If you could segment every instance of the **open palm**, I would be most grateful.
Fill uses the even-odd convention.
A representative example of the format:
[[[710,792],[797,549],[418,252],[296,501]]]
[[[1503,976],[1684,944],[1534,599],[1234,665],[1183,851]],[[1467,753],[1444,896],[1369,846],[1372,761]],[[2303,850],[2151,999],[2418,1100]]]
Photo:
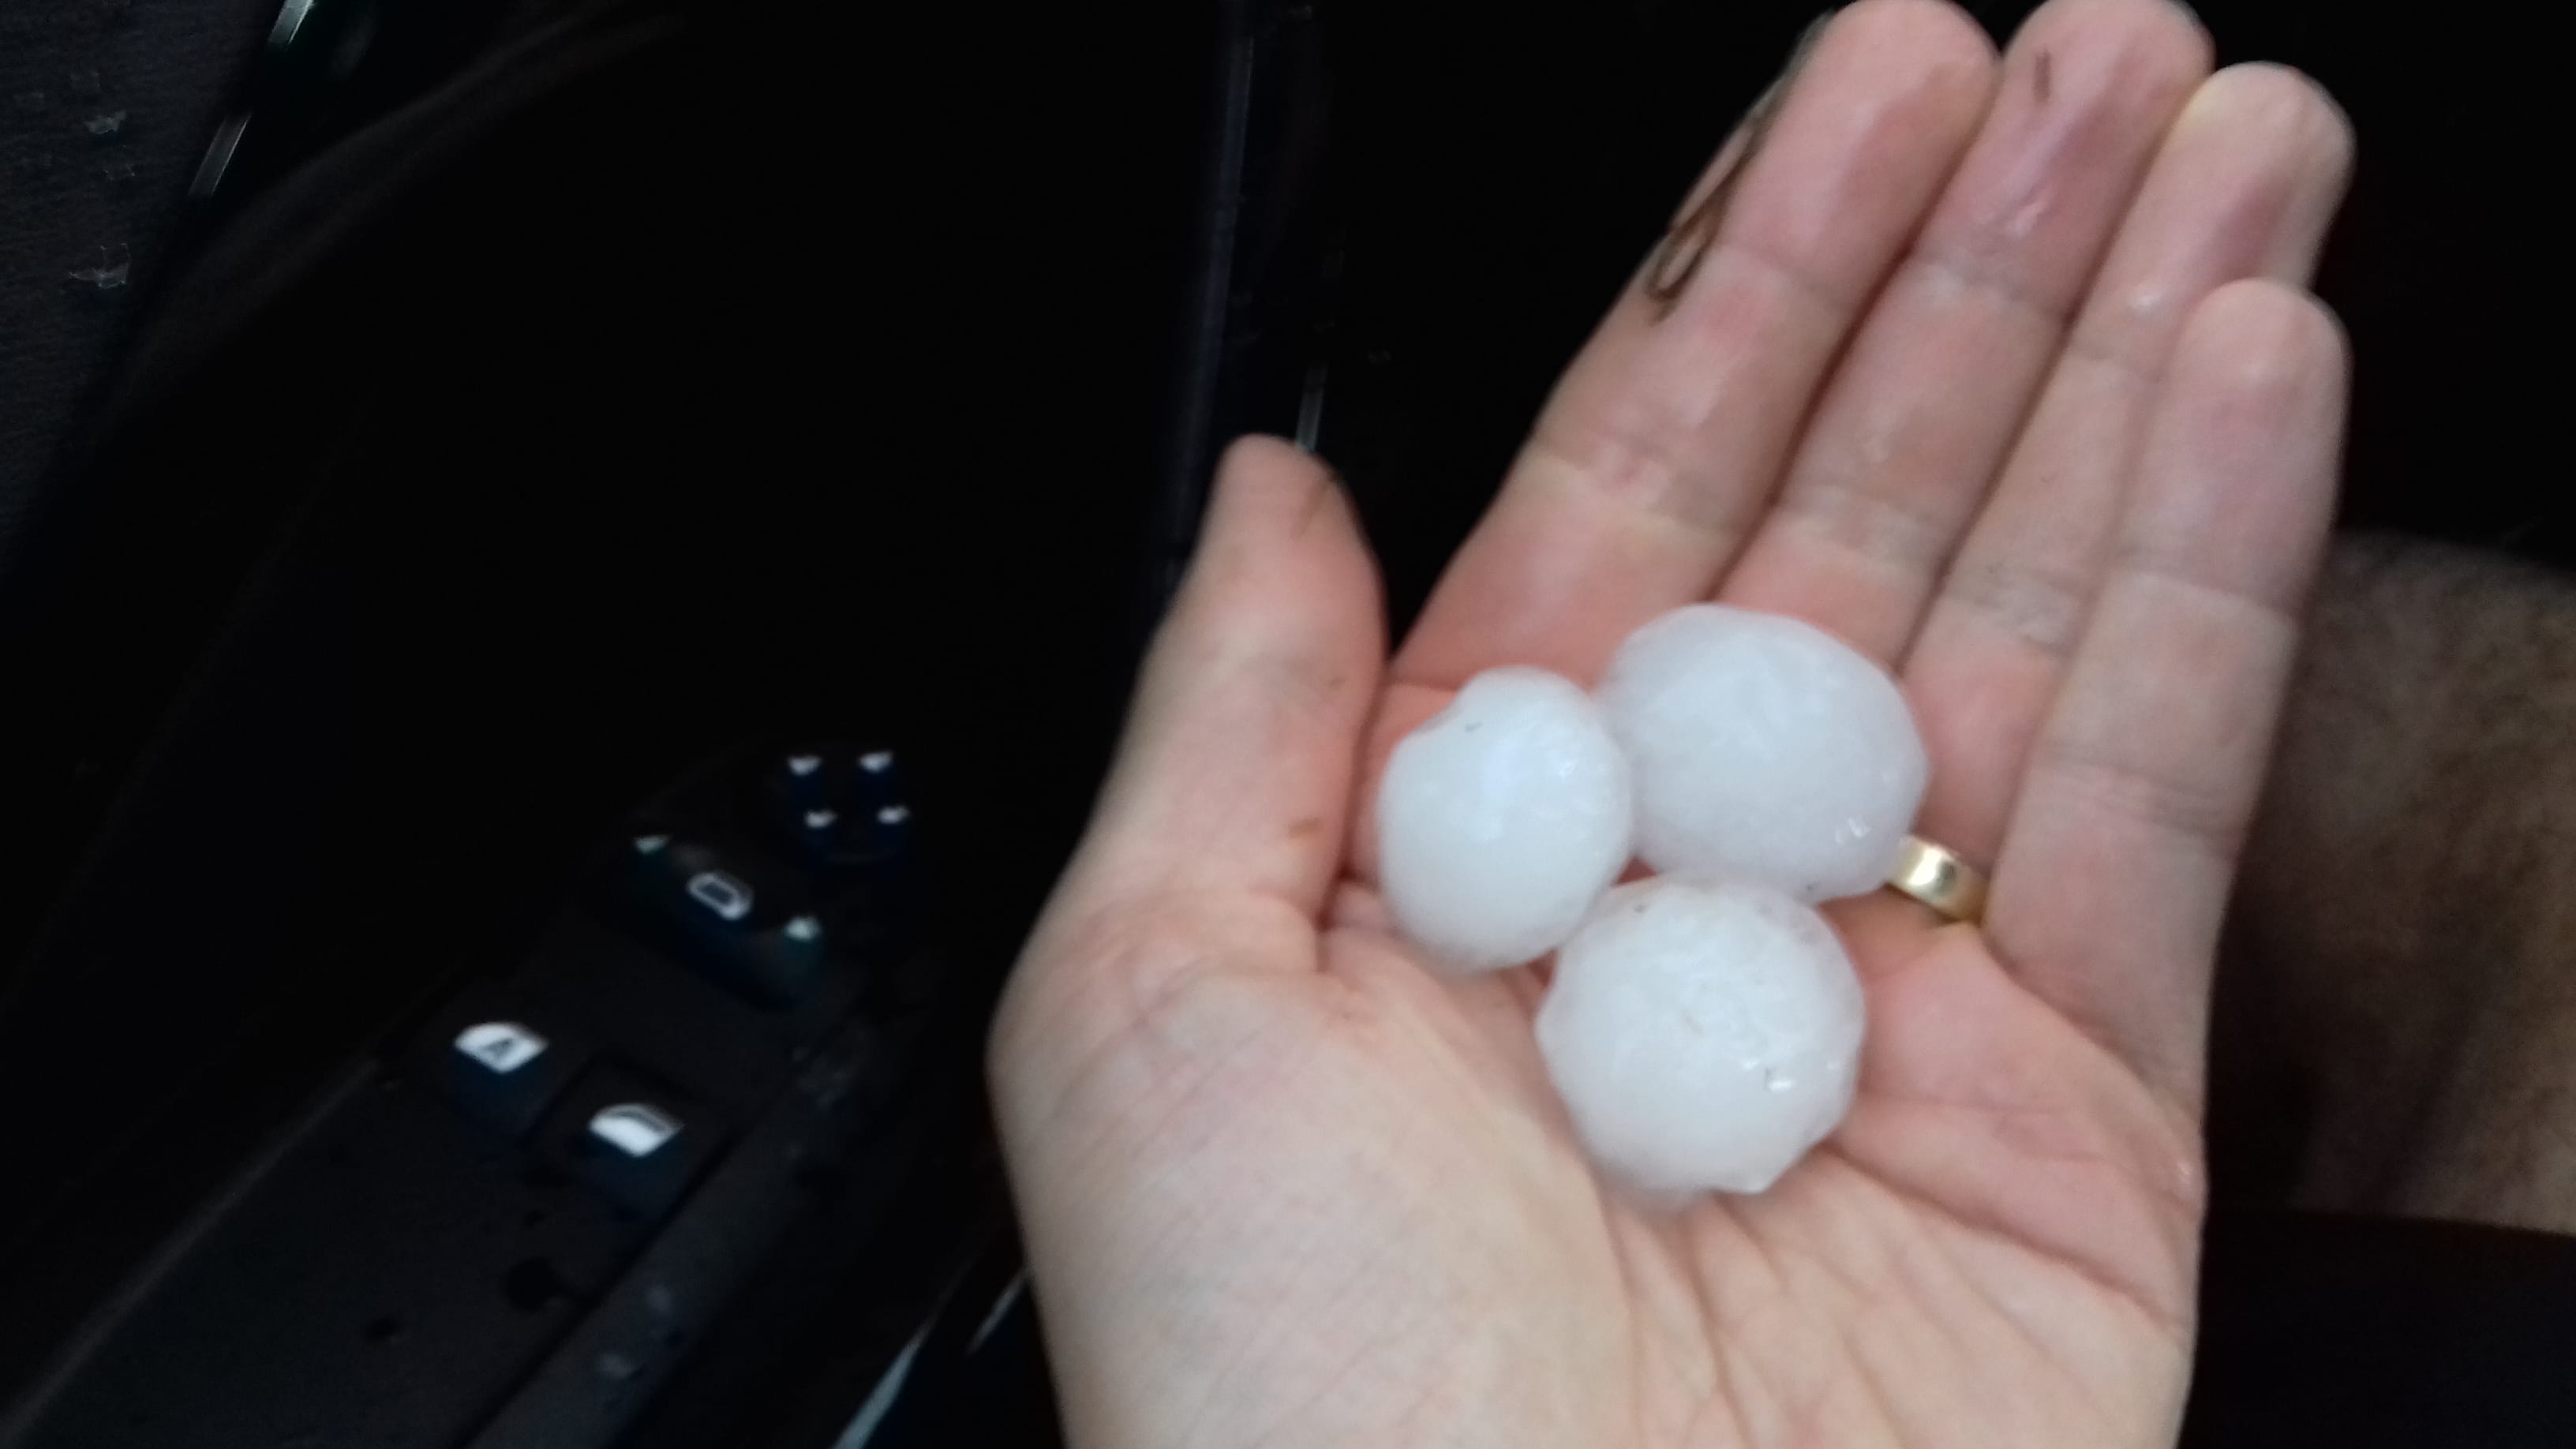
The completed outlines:
[[[992,1046],[995,1093],[1069,1431],[1087,1449],[1225,1446],[2131,1445],[2171,1441],[2188,1373],[2200,1200],[2199,1101],[2210,954],[2331,505],[2344,385],[2340,339],[2302,285],[2342,187],[2350,143],[2334,109],[2300,77],[2263,67],[2206,75],[2206,39],[2163,0],[2054,0],[1997,63],[1971,21],[1933,0],[1863,0],[1826,28],[1749,158],[1721,154],[1692,218],[1607,317],[1402,651],[1386,662],[1373,573],[1346,502],[1317,463],[1280,443],[1245,442],[1227,457],[1194,569],[1147,669],[1119,769],[1014,981]],[[1370,887],[1369,782],[1394,742],[1482,667],[1535,662],[1588,681],[1629,628],[1702,597],[1803,616],[1889,663],[1903,680],[1935,762],[1920,831],[1996,868],[1985,926],[1949,926],[1892,895],[1831,908],[1867,983],[1871,1021],[1857,1104],[1841,1129],[1770,1191],[1663,1211],[1625,1199],[1586,1164],[1531,1043],[1539,967],[1462,980],[1434,975],[1387,930]]]

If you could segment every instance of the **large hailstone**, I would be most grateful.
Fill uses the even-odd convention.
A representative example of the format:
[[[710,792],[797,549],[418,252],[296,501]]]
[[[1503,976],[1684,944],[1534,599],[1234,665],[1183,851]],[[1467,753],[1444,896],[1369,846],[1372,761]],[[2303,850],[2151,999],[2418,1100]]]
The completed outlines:
[[[1791,618],[1702,603],[1668,612],[1637,630],[1617,651],[1597,691],[1612,730],[1626,751],[1637,782],[1638,855],[1660,872],[1761,881],[1808,903],[1871,891],[1883,882],[1921,801],[1927,777],[1926,755],[1907,705],[1892,678],[1874,662],[1817,628]]]
[[[1631,856],[1632,787],[1628,767],[1593,700],[1570,680],[1537,668],[1509,667],[1486,671],[1469,681],[1450,705],[1399,743],[1381,780],[1377,804],[1381,888],[1402,931],[1445,963],[1462,970],[1494,969],[1531,961],[1571,935]]]
[[[1612,891],[1589,922],[1559,949],[1555,974],[1536,1019],[1536,1037],[1551,1077],[1589,1153],[1607,1170],[1654,1197],[1675,1197],[1712,1189],[1749,1194],[1766,1188],[1838,1124],[1852,1102],[1864,1027],[1862,990],[1839,940],[1816,911],[1773,890],[1749,883],[1704,883],[1662,877]]]

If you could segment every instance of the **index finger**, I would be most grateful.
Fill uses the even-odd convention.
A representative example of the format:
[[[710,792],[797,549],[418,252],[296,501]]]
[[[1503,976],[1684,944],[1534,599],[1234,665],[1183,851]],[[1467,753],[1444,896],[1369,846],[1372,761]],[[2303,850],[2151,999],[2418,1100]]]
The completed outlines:
[[[1706,595],[1765,505],[1816,392],[1858,317],[1912,236],[1983,116],[1993,82],[1993,47],[1961,10],[1932,0],[1866,0],[1839,13],[1818,37],[1743,171],[1707,251],[1669,302],[1628,287],[1560,384],[1489,512],[1458,554],[1392,667],[1398,683],[1443,692],[1494,663],[1531,663],[1587,680],[1625,633],[1653,614]]]

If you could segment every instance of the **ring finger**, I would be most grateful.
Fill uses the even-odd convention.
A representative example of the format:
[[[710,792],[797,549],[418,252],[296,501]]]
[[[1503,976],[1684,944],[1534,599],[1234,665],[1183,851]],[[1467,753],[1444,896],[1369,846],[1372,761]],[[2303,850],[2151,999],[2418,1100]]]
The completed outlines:
[[[2202,299],[2229,281],[2267,278],[2301,286],[2307,281],[2345,185],[2353,146],[2343,117],[2311,82],[2278,67],[2240,65],[2202,85],[2167,139],[2034,414],[1934,603],[1901,671],[1936,767],[1921,819],[1925,833],[1983,863],[1994,861],[2032,740],[2054,699],[2106,558],[2132,456],[2184,320]]]
[[[1892,663],[1907,641],[2039,392],[2090,281],[2167,129],[2209,67],[2209,43],[2200,28],[2169,0],[2050,0],[2023,25],[2006,56],[1997,98],[1976,141],[1828,385],[1776,505],[1719,592],[1726,602],[1799,616]]]

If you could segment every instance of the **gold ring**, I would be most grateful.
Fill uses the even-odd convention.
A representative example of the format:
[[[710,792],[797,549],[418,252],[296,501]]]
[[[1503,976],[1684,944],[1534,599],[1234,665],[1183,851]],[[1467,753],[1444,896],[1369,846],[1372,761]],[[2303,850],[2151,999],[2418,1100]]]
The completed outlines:
[[[1896,862],[1886,881],[1887,886],[1924,904],[1951,921],[1975,924],[1981,920],[1989,888],[1985,874],[1953,851],[1909,834],[1901,845]]]

